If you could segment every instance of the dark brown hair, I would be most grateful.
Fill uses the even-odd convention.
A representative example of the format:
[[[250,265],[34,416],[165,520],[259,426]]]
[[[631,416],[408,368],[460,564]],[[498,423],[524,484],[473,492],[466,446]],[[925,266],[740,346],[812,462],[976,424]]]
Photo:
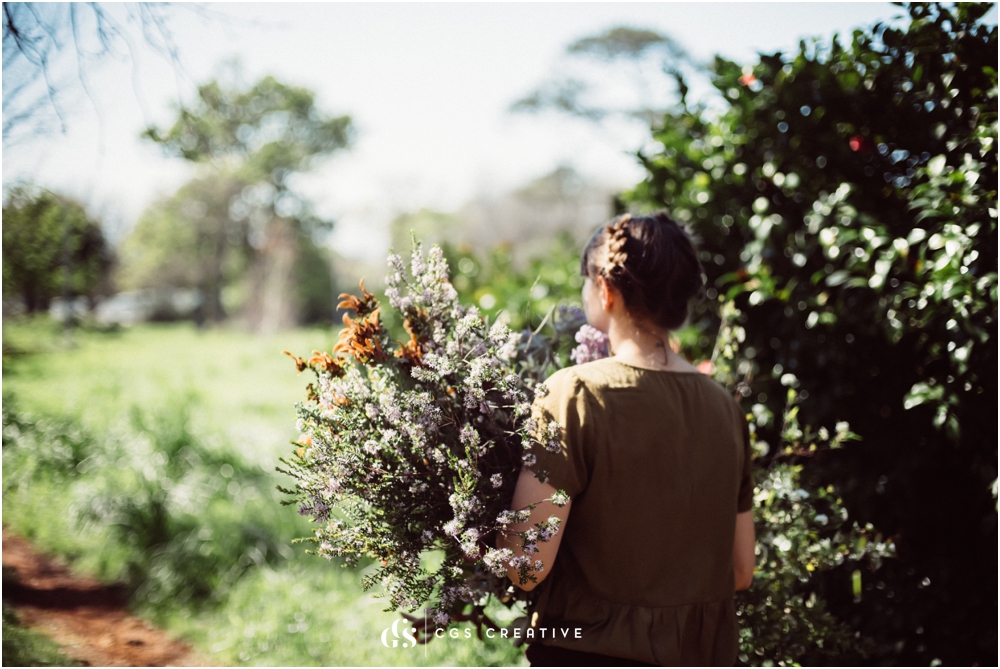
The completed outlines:
[[[701,265],[691,239],[685,230],[663,211],[646,216],[623,215],[597,230],[584,249],[581,260],[581,274],[592,279],[601,276],[622,294],[626,308],[632,316],[647,320],[654,325],[671,330],[679,328],[688,317],[688,302],[703,289],[704,282]]]

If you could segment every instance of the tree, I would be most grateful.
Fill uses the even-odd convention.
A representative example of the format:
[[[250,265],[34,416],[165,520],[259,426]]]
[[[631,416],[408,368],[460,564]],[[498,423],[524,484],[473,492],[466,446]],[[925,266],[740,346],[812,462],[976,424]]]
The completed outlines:
[[[635,209],[667,208],[698,235],[711,297],[733,298],[741,312],[748,377],[742,389],[756,414],[781,414],[787,384],[798,388],[802,422],[822,426],[846,419],[862,440],[831,453],[798,457],[811,490],[837,483],[852,518],[894,538],[899,556],[870,573],[847,563],[813,583],[838,617],[875,642],[869,661],[909,664],[992,664],[996,663],[997,461],[995,422],[997,349],[997,114],[996,29],[981,22],[989,4],[961,3],[950,9],[934,3],[909,5],[910,23],[904,30],[881,25],[854,32],[846,46],[839,41],[802,43],[797,53],[765,55],[746,68],[717,57],[712,79],[729,104],[719,115],[681,105],[666,115],[653,134],[663,149],[639,154],[649,176],[623,199]],[[720,319],[710,302],[693,319],[706,332],[716,331]],[[760,428],[767,443],[779,444],[780,425]]]
[[[251,182],[269,184],[275,189],[274,200],[288,194],[288,180],[295,173],[309,170],[317,159],[350,146],[353,134],[350,116],[329,117],[316,107],[314,93],[304,88],[288,86],[268,75],[246,90],[214,80],[199,87],[196,102],[190,109],[182,108],[174,125],[166,133],[152,126],[143,135],[162,145],[168,154],[175,155],[195,163],[208,163],[218,169],[226,165]],[[294,206],[293,202],[286,202],[285,208]]]
[[[253,250],[248,241],[249,228],[246,220],[234,220],[230,214],[231,202],[238,201],[247,183],[230,175],[212,173],[191,180],[173,195],[156,202],[146,210],[122,246],[119,279],[122,287],[130,289],[193,288],[200,290],[203,299],[200,316],[206,321],[214,323],[224,320],[223,289],[239,282],[251,260]]]
[[[598,34],[578,39],[567,47],[568,73],[555,76],[535,90],[514,103],[511,108],[514,112],[536,112],[553,109],[592,121],[599,121],[616,116],[637,119],[650,126],[659,121],[676,96],[685,100],[688,90],[684,74],[704,73],[705,67],[691,58],[681,44],[672,38],[652,30],[619,25]],[[674,80],[674,86],[663,87],[662,78],[664,72]]]
[[[89,217],[81,204],[49,192],[22,186],[12,189],[3,208],[3,288],[6,296],[17,295],[28,313],[46,310],[52,298],[63,293],[67,297],[85,296],[93,300],[107,276],[112,263],[112,253],[104,238],[100,224]]]
[[[253,248],[246,316],[252,328],[269,331],[294,323],[296,313],[292,296],[296,264],[304,247],[314,243],[314,237],[329,231],[333,224],[314,216],[307,201],[290,188],[294,175],[309,170],[319,158],[350,146],[353,130],[349,116],[328,117],[316,105],[312,91],[283,84],[270,76],[247,88],[213,81],[199,87],[197,101],[188,109],[180,109],[177,122],[167,131],[151,127],[143,135],[162,145],[166,152],[204,167],[206,173],[238,181],[244,185],[226,204],[224,215],[234,223],[247,226],[247,239]],[[316,253],[311,252],[310,260],[315,267]]]

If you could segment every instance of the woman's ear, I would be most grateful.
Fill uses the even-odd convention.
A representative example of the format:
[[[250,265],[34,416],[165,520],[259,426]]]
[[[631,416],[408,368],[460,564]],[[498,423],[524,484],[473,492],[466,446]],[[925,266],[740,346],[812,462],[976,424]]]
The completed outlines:
[[[609,312],[612,310],[614,303],[614,294],[605,278],[602,276],[598,276],[598,288],[602,307],[604,311]]]

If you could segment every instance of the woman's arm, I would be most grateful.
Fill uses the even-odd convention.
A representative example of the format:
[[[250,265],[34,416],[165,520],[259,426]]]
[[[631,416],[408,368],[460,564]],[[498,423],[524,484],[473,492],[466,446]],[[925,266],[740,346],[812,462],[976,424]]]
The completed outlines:
[[[755,534],[753,516],[753,510],[736,514],[736,523],[733,556],[735,579],[735,589],[739,591],[748,589],[752,582],[756,562],[755,549]]]
[[[530,591],[549,574],[554,563],[571,507],[571,502],[559,507],[547,500],[557,491],[552,485],[540,482],[530,470],[522,469],[517,482],[512,503],[512,510],[522,510],[532,503],[536,504],[530,518],[527,522],[509,526],[506,534],[498,534],[497,548],[510,548],[516,556],[526,555],[522,549],[522,540],[518,533],[525,531],[553,516],[561,520],[558,531],[550,540],[536,542],[537,552],[529,556],[533,562],[540,559],[545,567],[540,573],[529,568],[529,574],[533,575],[537,582],[528,581],[522,585],[519,581],[519,569],[508,566],[508,575],[514,584],[526,591]]]

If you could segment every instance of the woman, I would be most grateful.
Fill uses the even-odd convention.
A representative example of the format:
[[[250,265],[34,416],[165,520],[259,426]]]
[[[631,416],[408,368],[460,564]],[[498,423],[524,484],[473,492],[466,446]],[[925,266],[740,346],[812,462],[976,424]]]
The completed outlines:
[[[530,520],[502,539],[502,544],[522,556],[520,533],[554,515],[561,519],[560,531],[547,542],[539,542],[531,560],[541,560],[545,566],[520,588],[535,590],[529,610],[532,630],[527,655],[533,666],[680,665],[733,665],[738,654],[734,591],[750,587],[755,562],[749,440],[745,420],[738,406],[723,388],[668,348],[669,332],[681,326],[688,316],[688,302],[703,286],[702,271],[692,244],[684,230],[662,212],[646,217],[623,216],[594,234],[582,255],[583,300],[588,323],[608,335],[612,357],[560,370],[545,382],[549,394],[536,398],[533,417],[540,426],[539,443],[533,447],[518,481],[512,506],[516,509],[537,503]],[[569,494],[571,502],[559,508],[548,500],[559,489]],[[508,571],[515,584],[520,582],[516,568]]]

